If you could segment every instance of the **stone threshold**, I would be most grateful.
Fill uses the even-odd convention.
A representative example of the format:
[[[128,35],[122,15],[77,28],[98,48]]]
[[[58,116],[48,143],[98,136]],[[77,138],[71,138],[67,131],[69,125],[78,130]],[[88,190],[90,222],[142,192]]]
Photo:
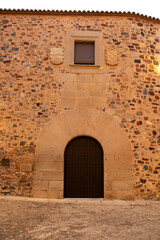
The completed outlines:
[[[136,206],[145,206],[159,204],[160,206],[160,201],[154,200],[137,200],[139,199],[133,200],[114,200],[98,198],[72,198],[56,199],[40,198],[36,198],[17,196],[0,196],[0,202],[1,200],[8,201],[18,201],[31,202],[35,202],[54,203],[89,203],[91,202],[96,204],[97,203],[111,205],[117,205]]]

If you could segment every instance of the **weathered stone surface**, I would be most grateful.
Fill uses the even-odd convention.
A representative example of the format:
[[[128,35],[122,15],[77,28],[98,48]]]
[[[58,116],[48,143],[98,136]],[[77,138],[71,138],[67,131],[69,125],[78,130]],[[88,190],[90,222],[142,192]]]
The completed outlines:
[[[83,83],[89,82],[93,82],[93,75],[91,74],[79,74],[78,79],[79,82],[85,82]]]
[[[132,188],[133,182],[131,181],[112,181],[112,189],[115,190],[120,190],[118,191],[125,190],[130,190]]]
[[[119,119],[109,115],[101,111],[92,109],[88,109],[87,103],[87,99],[82,99],[84,100],[82,108],[80,111],[74,110],[67,111],[51,120],[49,124],[45,127],[39,139],[39,143],[37,145],[36,153],[39,157],[39,152],[43,157],[43,161],[36,161],[35,183],[37,186],[37,181],[49,181],[49,187],[52,181],[52,189],[56,189],[56,191],[50,192],[49,196],[61,198],[61,194],[63,191],[62,185],[64,174],[62,166],[63,162],[56,162],[47,161],[48,157],[48,152],[51,151],[54,153],[54,146],[57,146],[56,150],[58,155],[65,151],[66,145],[61,143],[67,143],[71,140],[71,136],[76,136],[72,133],[76,132],[76,135],[82,134],[86,136],[88,135],[93,137],[99,140],[103,148],[105,159],[110,159],[104,165],[104,197],[108,196],[106,186],[108,181],[121,181],[132,182],[132,168],[131,149],[129,141],[125,134],[119,125]],[[131,198],[131,191],[132,193],[132,199],[134,195],[133,190],[133,184],[128,184],[128,189],[129,193],[124,192],[124,194],[120,193],[119,189],[112,188],[109,195],[119,199],[126,196],[127,199]],[[51,144],[44,140],[48,138],[52,140]],[[54,137],[57,130],[58,132],[58,137]],[[84,121],[83,117],[87,117],[87,121]],[[57,148],[61,145],[64,148]],[[57,181],[62,181],[59,185]],[[48,187],[47,192],[51,190]],[[71,125],[72,134],[70,130]],[[125,192],[126,188],[123,189]],[[97,122],[99,123],[97,126]]]
[[[33,190],[33,197],[38,198],[47,198],[48,197],[47,192],[48,191],[42,190]]]
[[[142,199],[160,199],[159,188],[159,146],[160,142],[159,131],[159,73],[160,33],[159,22],[151,19],[146,22],[141,18],[137,16],[133,18],[118,16],[99,16],[98,18],[87,15],[87,25],[85,16],[75,15],[56,15],[52,18],[50,14],[43,15],[7,14],[0,13],[1,24],[0,85],[0,181],[0,194],[32,196],[33,181],[36,175],[35,171],[61,169],[63,175],[64,150],[68,142],[76,136],[87,135],[95,137],[99,142],[103,142],[103,149],[107,148],[104,155],[104,164],[105,174],[110,173],[114,182],[118,181],[117,176],[123,178],[123,170],[130,173],[126,182],[130,181],[131,174],[133,182],[134,197]],[[94,34],[96,43],[95,56],[100,60],[94,65],[74,65],[74,36],[72,40],[72,48],[68,54],[72,56],[73,64],[68,64],[67,42],[74,31],[82,38],[90,41]],[[39,146],[39,140],[45,126],[52,124],[55,119],[54,124]],[[37,190],[36,196],[48,196],[46,191]],[[3,164],[2,159],[10,159],[10,164]],[[105,186],[112,186],[109,180],[105,180]],[[60,118],[64,112],[68,112],[67,116]],[[62,196],[60,191],[53,196]],[[113,117],[117,118],[116,124],[112,121]],[[113,196],[121,197],[115,191]],[[60,161],[59,167],[54,163]],[[38,148],[40,152],[35,156]],[[45,155],[40,153],[46,150]],[[103,117],[99,112],[105,113]],[[37,165],[34,161],[42,163]],[[71,109],[78,111],[73,113]]]
[[[43,161],[39,162],[38,160],[38,164],[36,161],[35,167],[35,171],[56,171],[60,170],[63,171],[63,164],[64,166],[63,162],[59,161],[49,161],[41,162]]]
[[[38,180],[39,181],[56,181],[63,180],[63,172],[61,171],[50,171],[40,172],[41,171],[35,173],[35,177],[36,181],[35,182]]]
[[[106,64],[113,66],[118,64],[119,58],[118,50],[115,48],[108,48],[110,49],[106,49],[105,52],[105,60]]]
[[[52,47],[50,51],[50,58],[52,63],[57,65],[62,63],[64,59],[64,52],[63,48],[59,47]]]
[[[7,166],[5,167],[10,166],[10,159],[6,158],[2,158],[0,162],[0,166]]]
[[[63,198],[63,192],[56,189],[54,190],[48,190],[47,195],[48,198],[59,199]]]
[[[111,239],[126,240],[145,239],[158,240],[160,233],[159,225],[160,225],[159,215],[160,209],[160,205],[158,201],[146,201],[100,200],[78,199],[80,200],[68,199],[57,200],[49,199],[37,199],[14,197],[0,197],[0,204],[1,230],[1,239],[17,239],[17,237],[23,239],[87,239],[85,240],[94,239]],[[41,193],[45,195],[45,191]],[[8,229],[8,222],[10,228]]]
[[[36,183],[34,185],[33,191],[47,191],[49,186],[49,182],[47,181],[36,181]]]
[[[51,190],[60,190],[61,193],[63,190],[63,181],[50,181],[49,184],[49,189],[48,187],[49,192]]]
[[[23,172],[32,172],[32,164],[21,164],[20,167],[20,171]]]
[[[115,189],[117,190],[107,191],[105,194],[105,198],[108,199],[121,199],[130,200],[134,199],[134,192],[131,190],[119,190]]]

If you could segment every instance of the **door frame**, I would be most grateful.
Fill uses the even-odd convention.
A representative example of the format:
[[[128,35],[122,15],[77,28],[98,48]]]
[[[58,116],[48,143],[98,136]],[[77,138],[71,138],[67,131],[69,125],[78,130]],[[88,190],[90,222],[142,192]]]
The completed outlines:
[[[98,140],[102,147],[104,152],[104,199],[133,199],[134,197],[132,174],[132,151],[130,142],[127,134],[124,129],[120,126],[121,120],[120,118],[109,113],[93,109],[72,109],[59,114],[49,121],[43,129],[37,140],[36,147],[35,169],[34,174],[33,197],[60,198],[63,198],[64,174],[64,151],[69,141],[73,138],[79,136],[90,136]],[[85,112],[85,118],[84,115],[84,110]]]

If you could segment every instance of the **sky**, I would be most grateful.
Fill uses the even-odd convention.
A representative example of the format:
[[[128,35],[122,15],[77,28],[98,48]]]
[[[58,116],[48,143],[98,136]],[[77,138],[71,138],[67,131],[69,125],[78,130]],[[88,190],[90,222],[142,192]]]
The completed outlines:
[[[139,13],[144,15],[151,16],[156,18],[160,18],[160,0],[96,0],[43,0],[0,0],[0,8],[14,9],[40,9],[61,10],[92,10],[97,11],[95,10],[102,11],[127,11]]]

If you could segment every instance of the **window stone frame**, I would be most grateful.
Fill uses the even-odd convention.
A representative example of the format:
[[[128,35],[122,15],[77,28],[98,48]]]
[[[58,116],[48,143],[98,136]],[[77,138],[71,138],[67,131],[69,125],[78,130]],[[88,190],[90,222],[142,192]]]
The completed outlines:
[[[65,61],[66,65],[71,66],[75,66],[77,67],[78,65],[85,68],[85,66],[88,67],[99,67],[104,64],[104,45],[102,39],[102,34],[98,32],[93,32],[85,31],[87,32],[77,31],[71,31],[73,32],[68,32],[68,35],[66,41]],[[94,65],[74,64],[74,47],[75,41],[90,41],[95,42],[95,63]]]

